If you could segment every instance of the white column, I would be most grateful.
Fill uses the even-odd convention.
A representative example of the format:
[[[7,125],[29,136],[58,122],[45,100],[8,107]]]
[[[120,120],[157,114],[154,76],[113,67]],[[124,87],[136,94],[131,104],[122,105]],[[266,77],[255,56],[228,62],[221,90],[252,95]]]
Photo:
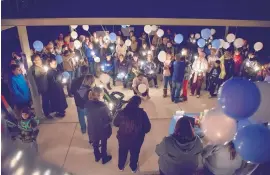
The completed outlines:
[[[26,26],[17,26],[20,42],[21,48],[23,53],[26,55],[27,63],[28,68],[32,65],[31,56],[31,52],[29,44],[28,36]]]
[[[226,26],[225,29],[225,37],[224,37],[225,39],[228,34],[229,30],[229,26]]]

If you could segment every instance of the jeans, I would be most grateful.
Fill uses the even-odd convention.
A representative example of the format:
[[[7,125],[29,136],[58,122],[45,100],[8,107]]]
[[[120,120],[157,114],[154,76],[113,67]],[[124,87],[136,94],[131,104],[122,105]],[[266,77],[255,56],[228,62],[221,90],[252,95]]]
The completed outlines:
[[[204,77],[202,76],[197,76],[197,79],[195,83],[192,83],[191,90],[191,94],[195,95],[194,94],[196,89],[196,95],[200,95],[200,92],[202,84],[204,80]],[[192,82],[194,77],[193,75]]]
[[[95,159],[98,160],[100,158],[106,158],[107,156],[107,137],[106,139],[99,140],[95,140],[94,139],[93,144]],[[100,151],[99,147],[101,141],[101,151]]]
[[[148,81],[149,83],[152,79],[154,81],[154,85],[157,86],[157,76],[155,75],[150,75],[152,76],[147,76]]]
[[[141,95],[144,97],[149,96],[149,89],[148,89],[143,93]],[[133,89],[134,95],[138,95],[136,91],[134,90]],[[136,89],[138,90],[138,86]]]
[[[179,82],[172,81],[172,88],[171,97],[172,101],[178,100],[180,97],[180,95],[182,84],[183,83]]]
[[[89,74],[91,74],[95,76],[96,76],[95,65],[95,63],[94,62],[90,62],[89,65]]]
[[[168,83],[172,89],[172,80],[171,76],[164,76],[164,89],[167,89],[168,87]]]
[[[86,113],[85,115],[85,109],[78,107],[77,108],[78,117],[81,129],[82,132],[86,132],[86,126],[85,117]]]
[[[119,143],[119,154],[118,167],[120,170],[124,169],[124,168],[126,161],[128,153],[129,151],[130,153],[130,169],[131,167],[132,171],[136,171],[138,163],[140,151],[141,147],[143,143],[143,139],[138,139],[140,140],[137,140],[132,143]]]
[[[211,80],[210,78],[209,82],[209,86],[208,89],[211,96],[215,96],[215,93],[214,95],[217,85],[218,87],[218,79],[215,79]]]
[[[74,72],[72,71],[66,71],[68,72],[70,76],[67,83],[67,89],[68,95],[69,95],[73,94],[71,92],[71,84],[74,77],[72,76],[74,76]]]

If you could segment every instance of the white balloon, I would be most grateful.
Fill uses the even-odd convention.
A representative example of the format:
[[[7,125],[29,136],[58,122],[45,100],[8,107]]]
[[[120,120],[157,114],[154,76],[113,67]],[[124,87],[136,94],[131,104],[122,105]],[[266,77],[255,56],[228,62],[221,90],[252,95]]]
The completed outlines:
[[[238,38],[234,41],[233,45],[234,43],[235,48],[241,48],[244,44],[244,40],[242,38]]]
[[[78,35],[76,31],[72,31],[71,34],[71,36],[73,39],[77,39]]]
[[[162,37],[164,35],[164,31],[162,29],[158,29],[157,32],[158,37]]]
[[[79,26],[77,25],[72,25],[70,27],[73,29],[75,29]]]
[[[230,43],[232,43],[235,39],[236,38],[234,34],[231,33],[227,35],[226,40]]]
[[[227,116],[223,113],[221,109],[211,109],[213,110],[208,111],[205,116],[201,123],[201,127],[203,132],[204,132],[205,136],[211,143],[212,144],[223,144],[232,140],[235,135],[237,131],[237,124],[235,120]]]
[[[100,77],[100,81],[105,84],[108,84],[110,81],[110,76],[107,74],[101,74]]]
[[[196,33],[195,36],[196,39],[199,39],[200,38],[200,34],[198,33]]]
[[[153,28],[149,25],[145,25],[144,27],[144,31],[148,34],[151,33],[152,29]]]
[[[127,46],[131,46],[131,40],[127,39],[125,42],[126,47]]]
[[[228,49],[230,47],[230,43],[226,42],[223,43],[223,48],[226,49]]]
[[[261,95],[261,102],[258,109],[257,110],[249,119],[252,121],[255,121],[257,123],[265,123],[270,122],[270,83],[266,82],[257,82],[255,83],[259,90]]]
[[[224,46],[225,42],[223,39],[219,39],[220,41],[220,48],[222,48]]]
[[[160,62],[165,62],[166,58],[166,52],[164,51],[160,51],[158,55],[158,58]]]
[[[261,42],[256,42],[254,45],[254,50],[256,51],[260,51],[263,47],[263,43]]]
[[[216,31],[215,29],[211,29],[211,35],[213,35],[217,32]]]
[[[89,26],[87,25],[83,25],[82,28],[86,31],[88,31],[89,30]]]
[[[74,42],[74,46],[76,49],[80,49],[82,45],[80,41],[79,40],[75,40]]]
[[[98,63],[100,62],[100,58],[98,57],[94,57],[94,61]]]
[[[155,25],[152,25],[151,27],[153,32],[154,31],[155,31],[159,28]]]
[[[140,84],[138,87],[138,91],[141,93],[142,93],[146,92],[147,88],[148,87],[144,84]]]

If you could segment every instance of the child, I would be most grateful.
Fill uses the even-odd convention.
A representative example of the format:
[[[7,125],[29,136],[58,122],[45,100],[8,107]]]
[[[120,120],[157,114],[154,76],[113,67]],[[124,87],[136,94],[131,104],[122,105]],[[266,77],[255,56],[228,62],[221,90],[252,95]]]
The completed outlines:
[[[18,126],[20,130],[20,139],[24,145],[28,145],[28,144],[32,147],[34,147],[38,152],[38,146],[36,142],[36,139],[38,135],[39,131],[38,127],[39,121],[35,118],[34,114],[29,110],[31,109],[27,107],[22,110],[21,118],[18,123]]]
[[[214,93],[219,81],[219,76],[221,72],[221,70],[220,66],[221,62],[220,60],[216,60],[214,66],[210,72],[209,75],[209,98],[211,98],[217,95],[215,94]]]

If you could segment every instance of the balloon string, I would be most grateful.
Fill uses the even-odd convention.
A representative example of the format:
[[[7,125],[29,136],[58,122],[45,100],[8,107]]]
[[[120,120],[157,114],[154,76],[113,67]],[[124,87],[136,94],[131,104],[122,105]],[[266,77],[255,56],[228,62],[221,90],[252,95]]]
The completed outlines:
[[[236,26],[235,37],[237,36],[237,30],[238,28]]]
[[[105,34],[106,34],[105,30],[102,24],[101,26],[102,28]]]
[[[114,31],[114,24],[113,26],[113,33]]]
[[[149,43],[149,47],[151,47],[151,44],[149,34],[148,35]]]
[[[159,45],[160,37],[158,37],[158,40],[155,53],[157,56],[157,51],[159,50],[157,50]]]

